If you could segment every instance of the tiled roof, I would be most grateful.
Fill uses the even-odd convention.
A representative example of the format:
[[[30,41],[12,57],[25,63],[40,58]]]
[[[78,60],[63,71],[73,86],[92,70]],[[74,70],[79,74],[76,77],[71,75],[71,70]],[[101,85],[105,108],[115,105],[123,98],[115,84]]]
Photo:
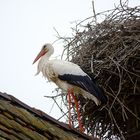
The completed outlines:
[[[75,129],[69,128],[67,124],[62,123],[51,117],[42,111],[30,107],[14,97],[5,93],[0,93],[0,140],[92,140],[92,138],[86,135],[81,133]]]

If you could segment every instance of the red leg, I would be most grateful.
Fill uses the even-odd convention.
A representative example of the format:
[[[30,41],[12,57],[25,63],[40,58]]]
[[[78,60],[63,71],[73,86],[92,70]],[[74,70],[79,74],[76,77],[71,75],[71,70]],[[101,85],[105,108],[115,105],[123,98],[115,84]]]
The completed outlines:
[[[77,101],[74,95],[73,91],[73,89],[71,93],[73,100],[74,100],[76,109],[78,121],[79,127],[80,132],[83,132],[84,129],[83,128],[80,118],[79,106]]]
[[[72,124],[71,123],[71,98],[70,94],[71,92],[68,88],[68,100],[69,108],[68,112],[69,114],[69,126],[71,129]]]

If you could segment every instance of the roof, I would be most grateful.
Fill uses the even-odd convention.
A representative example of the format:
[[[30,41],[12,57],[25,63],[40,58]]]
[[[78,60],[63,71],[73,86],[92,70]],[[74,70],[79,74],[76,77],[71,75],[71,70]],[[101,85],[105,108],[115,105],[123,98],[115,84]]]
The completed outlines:
[[[75,129],[71,128],[68,127],[68,125],[58,121],[45,113],[42,111],[32,108],[14,97],[5,93],[0,93],[0,139],[4,140],[8,139],[13,140],[46,140],[50,139],[63,140],[90,140],[94,139],[90,137],[85,134],[81,133]]]

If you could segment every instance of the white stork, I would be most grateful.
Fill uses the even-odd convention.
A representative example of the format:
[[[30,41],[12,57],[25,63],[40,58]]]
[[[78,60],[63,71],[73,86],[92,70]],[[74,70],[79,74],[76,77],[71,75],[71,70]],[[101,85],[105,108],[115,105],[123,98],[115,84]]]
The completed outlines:
[[[38,65],[38,68],[37,73],[38,75],[41,71],[44,77],[47,77],[48,80],[53,82],[60,88],[65,91],[68,91],[69,105],[69,113],[70,111],[71,104],[71,100],[70,96],[71,94],[75,102],[76,108],[78,114],[78,118],[79,126],[80,131],[83,131],[82,125],[80,121],[80,115],[78,109],[78,103],[75,98],[73,94],[76,90],[77,93],[75,94],[80,94],[84,97],[94,101],[96,105],[100,105],[103,101],[104,104],[107,100],[106,96],[102,93],[100,89],[92,78],[81,69],[80,66],[77,65],[71,62],[69,62],[62,60],[49,60],[50,56],[54,53],[54,49],[52,45],[47,43],[47,44],[44,45],[39,53],[33,62],[33,64],[40,58]],[[70,119],[70,112],[69,114],[69,124],[71,127]]]

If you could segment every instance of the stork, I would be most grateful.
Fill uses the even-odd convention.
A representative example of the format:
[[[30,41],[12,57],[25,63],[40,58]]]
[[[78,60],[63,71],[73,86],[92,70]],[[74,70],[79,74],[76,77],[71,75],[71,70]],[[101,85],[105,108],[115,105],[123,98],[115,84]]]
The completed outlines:
[[[33,65],[38,59],[39,61],[37,70],[37,74],[39,74],[41,71],[44,77],[45,77],[50,81],[54,82],[57,86],[63,90],[68,92],[69,112],[69,125],[71,128],[71,116],[70,112],[71,104],[71,95],[75,103],[77,114],[80,132],[81,131],[82,133],[83,129],[82,124],[80,121],[80,114],[78,110],[78,103],[74,95],[74,94],[75,91],[78,93],[75,93],[76,94],[80,94],[84,97],[94,101],[96,105],[100,105],[101,103],[105,103],[108,101],[107,100],[106,96],[102,93],[100,89],[95,82],[93,78],[92,78],[81,69],[78,65],[71,62],[66,61],[62,60],[56,60],[58,59],[51,60],[49,59],[52,54],[54,53],[54,49],[52,45],[48,43],[44,45],[39,53],[33,62]]]

